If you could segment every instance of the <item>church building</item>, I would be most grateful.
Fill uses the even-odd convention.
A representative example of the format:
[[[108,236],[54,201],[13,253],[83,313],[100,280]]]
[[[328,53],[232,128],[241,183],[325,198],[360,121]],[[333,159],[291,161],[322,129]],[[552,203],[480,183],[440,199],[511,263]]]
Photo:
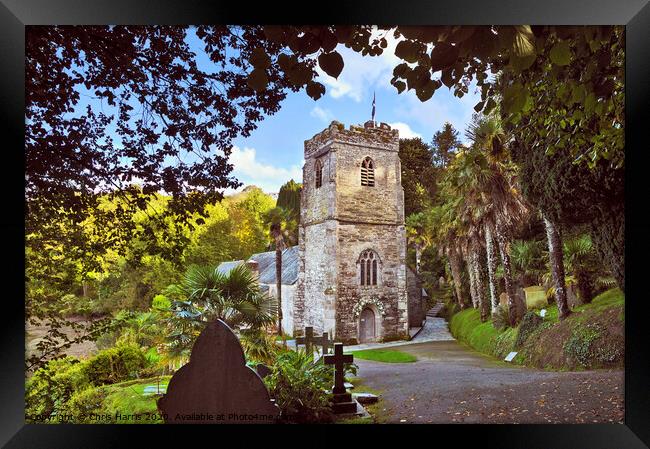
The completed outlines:
[[[398,131],[383,123],[377,125],[372,121],[347,129],[337,121],[305,143],[299,238],[299,245],[283,252],[282,289],[283,331],[294,336],[301,335],[306,326],[313,326],[315,334],[328,332],[334,340],[348,344],[409,339],[409,329],[421,326],[425,316],[424,291],[417,277],[406,265],[406,241],[404,217],[404,196],[401,180]],[[236,261],[254,267],[263,259],[265,278],[259,281],[268,292],[275,293],[275,263],[271,253],[260,253],[245,261]],[[232,262],[225,262],[218,268],[226,272]]]
[[[351,126],[348,130],[339,122],[332,122],[328,128],[305,142],[299,237],[299,263],[293,315],[295,331],[312,325],[316,333],[329,332],[338,342],[354,343],[408,339],[410,326],[419,326],[424,318],[421,285],[408,289],[407,282],[417,283],[417,279],[406,267],[406,240],[404,218],[404,196],[401,180],[398,131],[383,123],[377,125],[371,120],[362,126]]]

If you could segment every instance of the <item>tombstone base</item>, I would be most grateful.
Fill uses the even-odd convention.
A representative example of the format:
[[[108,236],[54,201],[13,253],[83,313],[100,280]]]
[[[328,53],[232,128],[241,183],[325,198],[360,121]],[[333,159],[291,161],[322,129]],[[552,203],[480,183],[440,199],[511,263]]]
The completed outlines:
[[[334,394],[332,397],[332,403],[333,401],[332,409],[334,414],[338,414],[355,413],[357,410],[357,403],[352,397],[350,393],[343,393],[341,394]]]

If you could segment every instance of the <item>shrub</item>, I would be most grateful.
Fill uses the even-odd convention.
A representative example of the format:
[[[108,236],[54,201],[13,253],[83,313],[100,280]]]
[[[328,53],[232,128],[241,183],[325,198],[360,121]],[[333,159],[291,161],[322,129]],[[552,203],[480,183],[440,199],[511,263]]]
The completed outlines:
[[[311,356],[302,351],[286,351],[279,354],[272,368],[272,373],[268,376],[264,380],[281,411],[280,420],[286,422],[305,423],[332,422],[329,397],[326,391],[332,385],[333,379],[332,367],[323,364],[321,360],[314,362]]]
[[[574,329],[574,330],[571,336],[564,345],[563,349],[565,354],[569,359],[578,363],[584,367],[589,367],[594,356],[593,352],[592,343],[601,336],[601,332],[598,326],[593,324],[587,324],[586,326]]]
[[[526,312],[520,324],[515,343],[516,348],[522,347],[526,340],[539,326],[544,320],[534,312]]]
[[[243,347],[245,354],[247,360],[256,363],[272,364],[276,357],[279,347],[276,343],[276,336],[267,334],[264,330],[256,329],[242,330],[240,341]]]
[[[155,310],[164,311],[166,311],[170,310],[171,306],[171,301],[164,295],[160,294],[155,296],[152,300],[151,308]]]
[[[39,422],[46,421],[52,418],[72,395],[75,391],[90,387],[90,381],[84,369],[84,364],[79,359],[70,356],[50,361],[43,367],[37,370],[26,382],[25,403],[26,422]]]
[[[66,422],[71,423],[96,423],[101,421],[93,418],[93,415],[99,415],[105,413],[103,402],[106,396],[106,391],[101,387],[90,387],[83,390],[75,392],[65,404],[61,408],[61,414],[67,416]]]
[[[122,345],[101,351],[92,358],[87,361],[84,368],[90,381],[95,385],[109,384],[137,378],[140,371],[147,366],[147,361],[140,347],[133,345]]]
[[[503,305],[499,304],[495,310],[494,314],[492,316],[492,321],[493,325],[496,329],[503,330],[509,326],[509,311],[508,307]]]
[[[73,294],[65,294],[61,299],[62,306],[60,312],[64,317],[68,317],[78,315],[89,316],[92,312],[92,302],[86,298],[80,297]]]

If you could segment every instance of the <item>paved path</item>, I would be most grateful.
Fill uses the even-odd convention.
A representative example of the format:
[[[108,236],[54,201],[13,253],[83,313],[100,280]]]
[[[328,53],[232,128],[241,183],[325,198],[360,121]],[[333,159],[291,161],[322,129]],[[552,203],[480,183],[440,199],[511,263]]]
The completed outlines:
[[[436,341],[454,341],[453,337],[449,332],[446,321],[442,318],[436,317],[427,317],[424,326],[412,340],[408,341],[400,341],[384,343],[371,343],[345,346],[345,352],[352,352],[365,349],[380,349],[399,346],[403,346]]]
[[[432,321],[427,334],[418,335],[422,340],[392,347],[416,355],[419,361],[413,363],[397,364],[355,360],[359,369],[355,392],[363,392],[365,387],[381,395],[381,400],[373,409],[376,421],[396,423],[593,423],[623,422],[623,371],[548,372],[514,366],[500,362],[469,349],[453,340],[423,341],[443,336],[441,321]]]

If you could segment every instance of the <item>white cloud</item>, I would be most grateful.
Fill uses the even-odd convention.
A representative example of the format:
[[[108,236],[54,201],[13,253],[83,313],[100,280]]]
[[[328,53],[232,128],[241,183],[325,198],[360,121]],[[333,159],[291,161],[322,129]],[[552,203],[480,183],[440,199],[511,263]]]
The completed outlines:
[[[422,135],[418,133],[411,129],[411,128],[407,123],[400,122],[387,123],[393,129],[397,129],[399,132],[399,138],[422,138]]]
[[[332,112],[328,109],[324,109],[319,107],[318,105],[311,110],[310,115],[319,119],[325,123],[329,124],[333,119],[334,121],[334,116]]]
[[[264,191],[268,193],[277,193],[282,185],[293,178],[296,182],[301,182],[302,176],[302,168],[296,165],[286,168],[263,163],[257,160],[257,154],[255,149],[246,147],[242,149],[234,145],[228,161],[232,163],[234,168],[232,173],[244,186],[253,184],[259,187]],[[226,194],[233,193],[229,189]]]
[[[447,87],[443,86],[436,91],[431,99],[425,102],[421,102],[412,90],[402,94],[406,98],[394,109],[395,115],[405,122],[418,124],[418,129],[425,130],[427,139],[442,128],[445,122],[450,122],[459,133],[459,139],[465,143],[465,129],[474,112],[473,108],[480,99],[480,93],[475,91],[476,87],[472,83],[468,93],[461,98],[454,97],[452,92],[449,92]]]
[[[320,76],[319,80],[327,86],[327,94],[334,98],[349,97],[355,101],[360,102],[369,95],[373,88],[386,88],[392,76],[392,69],[402,61],[393,54],[398,41],[393,37],[392,30],[385,35],[388,45],[380,56],[365,56],[341,45],[335,49],[342,55],[345,64],[342,72],[337,79],[325,74],[318,66],[316,70]],[[375,30],[374,35],[383,36],[384,31]]]

